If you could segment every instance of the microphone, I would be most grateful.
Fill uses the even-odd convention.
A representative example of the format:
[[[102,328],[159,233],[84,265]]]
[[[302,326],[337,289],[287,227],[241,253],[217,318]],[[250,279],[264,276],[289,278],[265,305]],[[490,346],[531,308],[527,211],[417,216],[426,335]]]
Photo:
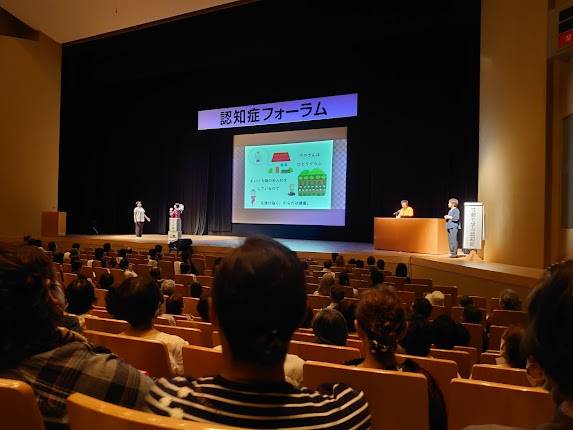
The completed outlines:
[[[399,209],[398,211],[394,212],[393,215],[398,215],[400,211]]]

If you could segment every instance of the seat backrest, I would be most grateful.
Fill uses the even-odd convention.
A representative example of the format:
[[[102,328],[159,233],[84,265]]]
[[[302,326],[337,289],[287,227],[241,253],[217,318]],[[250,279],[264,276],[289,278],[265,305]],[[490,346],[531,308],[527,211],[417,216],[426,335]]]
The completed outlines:
[[[107,268],[97,267],[93,267],[92,265],[94,273],[97,280],[101,277],[101,275],[105,273],[109,273]]]
[[[123,332],[129,329],[129,325],[128,321],[109,318],[91,318],[87,317],[85,320],[85,328],[88,330],[96,331],[114,334],[118,334]]]
[[[321,309],[327,306],[331,303],[331,299],[329,296],[307,295],[307,306],[311,308],[312,309]]]
[[[477,349],[477,348],[472,347],[468,346],[454,346],[454,350],[457,351],[464,351],[469,353],[470,357],[470,368],[475,364],[477,364],[479,359],[480,355]]]
[[[139,276],[148,276],[151,268],[152,267],[148,265],[150,264],[136,264],[134,268],[134,270],[138,275]]]
[[[451,316],[454,321],[459,323],[463,323],[463,312],[464,308],[461,306],[453,306],[451,309]],[[488,311],[484,308],[479,308],[482,314],[482,323],[484,323],[486,318],[487,312]]]
[[[451,380],[458,376],[458,370],[457,363],[452,360],[445,360],[432,357],[422,357],[398,354],[397,356],[400,357],[408,358],[414,361],[421,367],[430,373],[436,382],[442,393],[447,404],[448,401]]]
[[[187,430],[224,430],[233,428],[215,424],[194,422],[156,415],[150,413],[138,411],[109,403],[79,393],[75,393],[67,398],[67,407],[71,430],[100,430],[104,429],[129,430],[164,430],[168,429]]]
[[[431,348],[430,355],[435,358],[455,361],[458,366],[458,371],[460,375],[464,378],[469,378],[471,371],[471,358],[469,353],[465,351],[439,349]]]
[[[106,307],[106,303],[105,298],[107,294],[107,290],[98,288],[95,288],[94,291],[96,299],[95,303],[94,304],[95,306]]]
[[[319,343],[319,342],[315,335],[311,331],[311,333],[296,332],[292,334],[291,340],[306,342]],[[360,350],[362,347],[362,342],[361,340],[349,337],[348,336],[346,346],[358,349]]]
[[[349,279],[350,285],[351,287],[358,288],[368,288],[370,284],[368,281],[361,279]]]
[[[162,260],[159,262],[161,273],[161,277],[164,279],[174,279],[174,265],[172,260]]]
[[[470,339],[468,345],[477,349],[479,354],[481,354],[483,347],[484,330],[483,325],[479,324],[464,323],[462,324],[468,331]]]
[[[424,284],[415,284],[409,283],[403,285],[403,290],[405,291],[409,291],[414,293],[416,298],[421,298],[425,296],[427,294],[433,292],[432,287]],[[390,282],[392,281],[385,279],[385,281]]]
[[[108,310],[102,309],[94,309],[90,310],[89,314],[99,318],[102,318],[113,319],[113,316],[106,311]]]
[[[411,283],[414,284],[419,284],[431,286],[433,282],[432,279],[426,278],[411,278]]]
[[[172,326],[168,325],[154,324],[154,328],[157,330],[168,334],[175,335],[180,337],[192,345],[203,346],[203,341],[200,329],[181,327]]]
[[[471,379],[477,380],[494,382],[512,385],[516,385],[526,387],[532,387],[527,377],[526,369],[510,368],[487,364],[477,364],[473,366],[472,371]]]
[[[507,326],[492,325],[490,328],[488,347],[491,350],[500,350],[501,342],[502,337],[508,327]]]
[[[63,273],[63,285],[65,289],[70,283],[76,279],[77,279],[77,274],[71,273]]]
[[[471,297],[473,299],[474,305],[475,306],[483,310],[486,309],[487,309],[487,298],[482,296],[468,296]],[[484,313],[484,319],[485,317],[485,311]]]
[[[544,389],[537,387],[528,388],[496,383],[457,378],[452,381],[450,389],[451,396],[448,410],[449,430],[460,430],[470,425],[477,425],[494,424],[524,428],[536,428],[540,425],[551,421],[555,406],[549,393]]]
[[[222,352],[211,348],[192,345],[187,345],[182,347],[182,351],[184,371],[184,375],[189,377],[196,378],[208,376],[214,376],[218,374],[222,364]]]
[[[198,298],[187,297],[183,297],[183,313],[185,314],[189,314],[193,316],[199,316],[199,314],[197,310],[197,306],[199,302]]]
[[[339,383],[345,383],[358,390],[363,391],[369,404],[373,429],[428,429],[429,425],[428,395],[426,378],[421,374],[373,369],[368,369],[321,362],[308,361],[304,364],[303,373],[303,385],[315,389],[322,384]]]
[[[501,356],[499,352],[494,352],[488,351],[481,354],[479,362],[481,364],[493,364],[491,365],[497,364],[497,363],[496,359]]]
[[[528,323],[528,316],[526,312],[521,311],[517,311],[499,310],[497,309],[492,311],[491,319],[490,320],[492,325],[506,326],[515,325],[520,325],[526,327]]]
[[[113,277],[114,281],[114,285],[119,286],[125,279],[124,271],[120,269],[116,269],[112,268],[113,269],[109,269],[109,270]]]
[[[84,276],[90,279],[92,279],[95,277],[94,272],[92,267],[84,266],[82,266],[81,271],[80,273]]]
[[[199,275],[203,274],[206,267],[206,262],[204,257],[192,257],[191,260],[193,264],[197,270]]]
[[[182,327],[195,328],[201,330],[202,341],[201,344],[206,347],[213,347],[212,338],[213,326],[211,323],[199,321],[189,321],[179,320],[175,322],[177,326]]]
[[[411,305],[415,298],[415,294],[411,291],[407,291],[399,290],[400,291],[396,291],[396,293],[400,298],[402,302],[407,304],[409,306]]]
[[[29,385],[22,381],[7,379],[0,379],[0,422],[2,428],[9,429],[44,430],[44,422],[33,391]]]
[[[104,346],[116,354],[125,361],[138,369],[146,371],[152,376],[157,377],[169,377],[173,375],[167,348],[164,344],[158,341],[139,338],[138,337],[124,336],[96,331],[87,330],[83,332],[85,336],[91,343]]]
[[[195,276],[192,274],[176,274],[174,275],[175,279],[175,283],[179,284],[188,285],[195,281]]]
[[[433,305],[432,307],[432,311],[429,319],[432,321],[442,315],[446,315],[449,316],[450,314],[450,309],[452,309],[445,306],[441,306]]]
[[[213,276],[199,275],[198,277],[197,275],[197,280],[201,285],[210,287],[212,286],[214,281],[214,277]]]
[[[359,349],[350,347],[345,347],[297,341],[290,341],[289,353],[297,355],[304,360],[309,360],[318,361],[341,364],[346,361],[362,357]]]

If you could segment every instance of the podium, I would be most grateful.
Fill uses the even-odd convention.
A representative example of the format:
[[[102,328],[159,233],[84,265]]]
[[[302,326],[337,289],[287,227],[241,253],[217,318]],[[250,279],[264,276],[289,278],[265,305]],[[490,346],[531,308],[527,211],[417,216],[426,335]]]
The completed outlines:
[[[169,243],[182,239],[181,238],[182,235],[181,218],[169,218],[168,244]]]
[[[397,251],[427,254],[444,254],[449,252],[447,232],[444,219],[426,218],[374,218],[374,248],[382,250]]]
[[[66,236],[66,223],[67,213],[65,212],[47,211],[42,213],[41,232],[42,236],[50,237],[61,236]]]

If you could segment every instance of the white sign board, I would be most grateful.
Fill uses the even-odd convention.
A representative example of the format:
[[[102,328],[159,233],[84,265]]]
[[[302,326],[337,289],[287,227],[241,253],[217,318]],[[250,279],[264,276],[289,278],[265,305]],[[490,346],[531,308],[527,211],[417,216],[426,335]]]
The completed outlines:
[[[476,250],[482,248],[482,242],[485,238],[484,223],[484,205],[480,202],[466,202],[464,205],[464,220],[463,249]]]

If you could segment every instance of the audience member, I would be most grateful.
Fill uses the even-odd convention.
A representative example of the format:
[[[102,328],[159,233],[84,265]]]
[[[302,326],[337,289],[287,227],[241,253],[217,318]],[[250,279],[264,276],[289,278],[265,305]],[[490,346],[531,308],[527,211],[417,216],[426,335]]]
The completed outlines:
[[[153,321],[157,315],[160,307],[164,300],[159,287],[155,281],[147,277],[127,278],[118,289],[114,289],[113,302],[114,316],[125,320],[130,324],[130,328],[121,334],[131,336],[160,341],[166,345],[168,350],[172,369],[177,374],[183,374],[182,345],[189,344],[180,337],[158,331],[153,326]]]
[[[330,272],[331,270],[332,264],[333,264],[331,260],[327,260],[323,262],[323,267],[322,271],[325,272]]]
[[[463,315],[462,313],[463,323],[475,324],[481,325],[483,317],[482,312],[480,309],[472,305],[468,305],[463,308]],[[482,347],[483,351],[487,351],[489,342],[489,338],[488,337],[487,332],[484,327],[482,330]]]
[[[160,268],[156,267],[152,267],[149,272],[149,276],[156,282],[159,284],[157,285],[161,285],[162,280],[161,277],[161,272]]]
[[[82,336],[62,328],[57,328],[62,318],[64,310],[61,306],[63,293],[55,281],[51,260],[41,251],[31,246],[9,247],[0,246],[0,295],[2,299],[2,311],[0,315],[0,325],[6,329],[0,330],[0,371],[3,377],[25,381],[32,387],[47,429],[67,428],[66,398],[72,393],[77,392],[112,403],[128,407],[140,407],[152,380],[107,351],[90,344]]]
[[[85,276],[80,275],[68,285],[65,290],[65,295],[67,307],[66,308],[67,313],[71,314],[77,317],[81,328],[85,328],[85,317],[93,307],[93,305],[96,299],[94,285]]]
[[[513,368],[517,368],[526,369],[527,358],[522,347],[522,341],[525,334],[525,329],[520,326],[511,326],[503,333],[500,347],[501,355],[501,360],[498,360],[498,364]]]
[[[324,344],[342,346],[346,346],[346,343],[348,335],[347,323],[343,315],[338,311],[334,309],[323,309],[317,313],[313,319],[312,326],[314,334],[319,343]]]
[[[347,264],[350,265],[356,265],[356,259],[352,258],[349,259]]]
[[[404,263],[398,263],[395,270],[395,276],[398,277],[406,278],[406,283],[410,283],[410,279],[408,276],[408,268],[406,264]]]
[[[411,359],[397,359],[396,354],[398,344],[406,332],[407,328],[406,316],[398,296],[391,292],[372,289],[362,294],[356,313],[357,332],[364,345],[365,357],[349,363],[360,367],[390,370],[397,370],[424,374],[428,382],[428,390],[430,421],[430,430],[447,429],[447,418],[444,398],[433,376]]]
[[[500,306],[502,310],[518,311],[521,310],[521,301],[517,293],[513,290],[509,289],[506,289],[501,292],[500,297]]]
[[[404,349],[407,354],[415,356],[426,357],[430,354],[430,350],[432,345],[432,331],[430,323],[421,314],[415,314],[410,317],[407,331],[400,344]]]
[[[162,252],[163,248],[162,245],[158,244],[156,245],[155,246],[156,256],[156,260],[158,260],[158,261],[162,259]]]
[[[128,259],[127,257],[123,257],[119,263],[117,267],[118,269],[126,271],[127,270],[130,268],[130,264]]]
[[[433,305],[431,306],[444,306],[445,298],[444,294],[440,291],[436,290],[431,293],[427,294],[426,294],[425,298]]]
[[[64,261],[64,253],[60,252],[56,252],[52,257],[53,262],[56,263],[62,264]]]
[[[459,298],[459,304],[461,307],[465,307],[470,305],[474,305],[474,301],[473,298],[467,295],[464,295]]]
[[[366,260],[366,264],[369,266],[374,266],[376,264],[376,260],[374,256],[368,256]]]
[[[363,395],[342,384],[321,387],[322,395],[307,388],[297,388],[286,382],[284,364],[291,337],[302,319],[306,309],[305,279],[301,264],[292,252],[274,240],[262,238],[249,238],[221,262],[212,290],[214,317],[221,331],[223,363],[218,376],[191,380],[186,378],[160,379],[147,395],[147,403],[150,410],[161,415],[176,416],[246,428],[297,428],[304,427],[342,429],[352,428],[363,429],[370,428],[370,419],[367,404]],[[244,413],[247,404],[250,413]],[[277,406],[268,407],[270,402]]]
[[[382,259],[378,259],[376,263],[376,266],[378,270],[383,271],[385,270],[385,261]]]
[[[166,296],[170,296],[174,294],[175,290],[175,284],[174,280],[168,279],[164,279],[166,280],[163,280],[160,287],[162,295]]]
[[[81,273],[82,265],[82,261],[80,260],[72,260],[71,263],[71,273],[75,274],[77,275]]]
[[[112,275],[109,273],[105,272],[100,275],[98,282],[98,288],[108,290],[111,288],[114,283],[114,279]]]
[[[439,349],[445,349],[452,350],[456,346],[466,346],[469,342],[469,333],[462,325],[457,323],[448,315],[440,315],[431,323],[433,344]]]
[[[210,295],[207,293],[203,293],[199,299],[197,306],[197,311],[203,322],[211,322],[209,317]]]
[[[419,316],[423,319],[427,321],[431,315],[433,306],[429,300],[425,298],[416,298],[412,303],[411,308],[413,316]]]
[[[372,287],[376,288],[381,286],[384,282],[384,276],[382,272],[376,269],[372,270],[371,269],[370,275],[372,286]]]
[[[103,251],[106,256],[107,256],[110,251],[112,251],[110,243],[104,243],[103,246]]]
[[[336,258],[335,262],[335,266],[338,267],[345,267],[345,260],[343,256],[339,254]]]
[[[350,286],[350,280],[349,276],[347,272],[341,272],[339,275],[338,283],[342,286]]]
[[[315,295],[330,296],[331,287],[335,285],[335,277],[334,273],[330,272],[325,272],[321,278],[319,282],[319,286],[317,290],[313,294]]]
[[[194,298],[200,298],[203,292],[203,288],[202,285],[198,282],[192,282],[189,287],[190,292],[190,296]]]
[[[53,241],[49,241],[47,247],[48,245],[48,251],[52,253],[52,256],[57,250],[57,246],[55,242]]]
[[[365,268],[364,267],[364,261],[359,259],[357,259],[355,265],[356,263],[356,268],[361,269]]]

